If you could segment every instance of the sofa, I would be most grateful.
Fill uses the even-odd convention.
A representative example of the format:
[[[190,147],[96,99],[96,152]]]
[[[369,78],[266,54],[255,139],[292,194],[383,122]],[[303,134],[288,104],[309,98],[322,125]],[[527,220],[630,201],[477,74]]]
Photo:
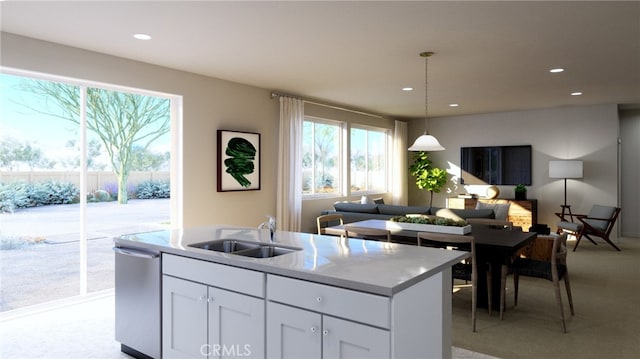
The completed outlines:
[[[320,214],[342,214],[344,223],[349,223],[372,219],[388,220],[392,217],[410,214],[422,214],[448,218],[455,220],[465,220],[468,218],[496,218],[493,209],[457,209],[422,206],[404,206],[381,204],[367,204],[348,202],[336,202],[333,210],[323,210]]]

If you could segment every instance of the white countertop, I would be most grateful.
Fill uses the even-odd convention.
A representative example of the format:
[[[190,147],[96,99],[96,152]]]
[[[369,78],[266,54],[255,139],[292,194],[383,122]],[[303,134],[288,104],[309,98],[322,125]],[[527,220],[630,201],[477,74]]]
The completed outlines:
[[[217,225],[206,227],[127,234],[115,238],[115,245],[119,247],[129,247],[145,249],[151,251],[175,254],[279,275],[386,296],[390,296],[420,281],[437,273],[469,256],[468,252],[452,251],[392,243],[354,239],[343,239],[338,237],[303,233],[276,231],[273,244],[299,248],[302,250],[270,258],[253,258],[190,247],[191,244],[219,239],[237,239],[270,243],[269,231],[251,228]]]

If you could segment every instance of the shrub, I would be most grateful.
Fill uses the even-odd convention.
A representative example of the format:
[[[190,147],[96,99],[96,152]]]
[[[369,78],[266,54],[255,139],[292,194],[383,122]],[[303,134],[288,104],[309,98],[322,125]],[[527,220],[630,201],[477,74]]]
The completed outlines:
[[[110,193],[104,190],[96,190],[94,194],[94,197],[96,201],[101,202],[108,202],[112,200],[112,197]]]
[[[77,202],[80,190],[74,184],[70,183],[64,183],[52,180],[40,183],[33,183],[17,182],[4,184],[0,184],[0,212],[12,212],[16,209],[55,204],[68,204]]]
[[[39,192],[44,194],[44,199],[40,205],[61,204],[68,204],[77,202],[80,191],[74,184],[70,183],[56,182],[58,181],[50,180],[52,181],[45,182],[41,184]]]
[[[146,181],[138,184],[136,192],[136,198],[141,199],[151,199],[166,198],[170,198],[170,185],[168,181]]]

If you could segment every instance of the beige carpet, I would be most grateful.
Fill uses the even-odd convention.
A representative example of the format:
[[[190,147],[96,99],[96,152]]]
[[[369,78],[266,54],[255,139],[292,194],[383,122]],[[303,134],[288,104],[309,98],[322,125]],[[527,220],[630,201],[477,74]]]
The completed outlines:
[[[519,302],[517,307],[513,306],[512,276],[508,277],[507,308],[504,320],[500,321],[496,312],[491,318],[485,309],[478,310],[477,333],[472,333],[470,327],[470,290],[462,290],[454,294],[453,307],[453,330],[454,346],[506,359],[531,358],[582,358],[593,358],[640,359],[640,238],[625,238],[616,243],[623,250],[619,253],[606,243],[598,241],[597,247],[584,239],[576,251],[568,253],[568,265],[576,317],[570,316],[564,285],[561,284],[563,303],[567,317],[567,334],[561,332],[559,312],[555,299],[552,283],[541,279],[521,278],[519,290]],[[569,241],[568,245],[573,249],[574,241]]]

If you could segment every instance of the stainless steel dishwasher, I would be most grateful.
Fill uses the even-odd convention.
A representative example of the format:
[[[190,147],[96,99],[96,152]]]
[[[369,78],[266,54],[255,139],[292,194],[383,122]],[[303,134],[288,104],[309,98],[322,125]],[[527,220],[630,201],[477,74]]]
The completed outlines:
[[[115,253],[115,339],[121,343],[121,351],[137,358],[154,358],[159,359],[161,355],[161,258],[159,252],[152,252],[146,249],[130,247],[122,247],[117,244],[113,249]]]

